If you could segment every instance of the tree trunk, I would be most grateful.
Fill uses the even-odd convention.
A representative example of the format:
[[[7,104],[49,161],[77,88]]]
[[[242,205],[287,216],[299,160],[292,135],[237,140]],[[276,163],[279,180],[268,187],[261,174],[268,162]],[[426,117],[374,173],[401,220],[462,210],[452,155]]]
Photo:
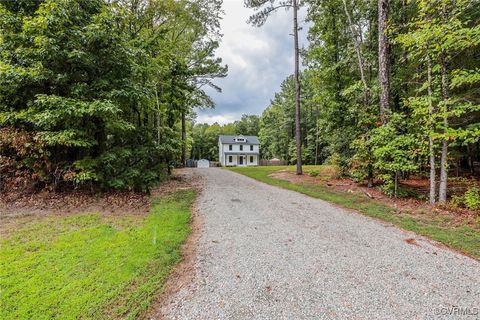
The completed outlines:
[[[447,161],[448,153],[448,143],[446,139],[445,138],[442,142],[442,149],[440,165],[440,176],[439,197],[439,203],[445,203],[447,199],[447,191],[448,169],[448,159]]]
[[[430,173],[430,185],[429,196],[429,200],[431,204],[435,204],[436,202],[436,174],[435,161],[434,142],[432,137],[429,137],[429,151]]]
[[[444,136],[442,140],[442,148],[440,168],[441,172],[440,173],[439,200],[439,203],[445,203],[447,199],[447,193],[448,171],[448,140],[447,136],[446,136],[449,124],[448,119],[448,101],[449,97],[448,88],[448,81],[447,76],[446,63],[442,57],[441,78],[442,86],[443,108],[442,112],[443,114]]]
[[[367,166],[368,175],[367,178],[367,187],[369,188],[373,188],[374,182],[373,167],[371,164]]]
[[[467,150],[467,159],[469,170],[471,175],[474,175],[475,171],[474,170],[473,159],[471,150],[469,146],[469,145],[466,146]]]
[[[157,145],[160,145],[161,141],[161,122],[160,105],[158,93],[157,89],[155,86],[156,105],[156,112],[155,110],[156,118],[155,116],[156,122],[155,120],[156,124],[157,142]]]
[[[182,143],[181,158],[182,166],[185,166],[186,164],[186,126],[185,111],[182,111],[181,116],[181,121],[182,139]]]
[[[316,104],[316,125],[315,150],[315,156],[314,165],[317,165],[318,157],[318,144],[319,130],[318,125],[319,115],[319,111],[318,104]]]
[[[349,26],[353,41],[358,61],[359,70],[360,74],[361,80],[364,86],[364,96],[365,102],[366,107],[369,103],[369,90],[367,82],[365,75],[365,71],[363,55],[362,46],[361,48],[362,43],[361,39],[362,39],[361,35],[357,35],[357,33],[354,27],[352,18],[346,2],[346,0],[343,0],[344,9],[348,20]]]
[[[395,173],[394,180],[395,178],[394,183],[394,197],[397,198],[398,198],[398,185],[399,175],[397,170]]]
[[[300,90],[299,67],[299,55],[298,32],[298,22],[297,17],[298,5],[297,0],[293,0],[293,23],[294,25],[293,30],[294,36],[295,58],[295,86],[296,96],[295,100],[296,104],[295,113],[295,124],[296,128],[295,133],[297,154],[296,171],[297,176],[302,174],[302,160],[301,141],[300,106]]]
[[[389,0],[378,0],[378,51],[379,71],[380,97],[380,112],[381,120],[383,124],[387,123],[389,109],[390,91],[389,74],[390,64],[388,48],[388,38],[386,34],[386,25],[388,20],[389,4]]]
[[[430,172],[430,185],[429,200],[431,204],[436,204],[436,178],[435,157],[434,142],[432,136],[432,132],[429,132],[429,150]],[[428,72],[428,93],[429,111],[431,124],[430,125],[430,131],[434,130],[434,119],[433,119],[435,111],[433,106],[432,97],[433,93],[432,86],[432,70],[430,57],[428,56],[427,64]]]

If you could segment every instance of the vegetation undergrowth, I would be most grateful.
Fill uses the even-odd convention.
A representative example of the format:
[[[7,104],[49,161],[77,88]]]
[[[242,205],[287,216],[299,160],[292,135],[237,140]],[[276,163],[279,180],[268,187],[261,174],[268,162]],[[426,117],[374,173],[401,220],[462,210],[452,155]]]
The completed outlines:
[[[195,192],[191,189],[174,192],[168,196],[155,200],[148,217],[117,216],[110,217],[95,213],[63,217],[50,217],[31,221],[7,237],[0,240],[0,319],[69,319],[88,318],[92,319],[121,318],[133,319],[148,307],[154,295],[161,289],[168,274],[181,257],[181,246],[190,232],[190,208],[195,198]]]
[[[457,220],[452,217],[438,214],[424,212],[421,214],[415,213],[405,210],[399,210],[379,201],[369,198],[362,194],[354,193],[350,193],[334,190],[326,186],[318,184],[294,183],[285,180],[277,179],[270,175],[281,170],[293,170],[292,167],[280,166],[269,166],[267,167],[233,167],[228,169],[255,179],[268,184],[299,192],[315,198],[322,199],[349,209],[354,209],[368,216],[389,222],[402,228],[419,234],[440,242],[448,246],[456,249],[476,258],[480,258],[480,220],[478,217],[476,221],[466,220]]]

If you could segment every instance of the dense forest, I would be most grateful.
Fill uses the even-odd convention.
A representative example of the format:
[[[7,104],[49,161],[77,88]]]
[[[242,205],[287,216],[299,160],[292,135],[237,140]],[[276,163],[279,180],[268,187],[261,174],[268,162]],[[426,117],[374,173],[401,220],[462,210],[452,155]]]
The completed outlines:
[[[449,176],[479,176],[480,144],[480,2],[468,0],[433,0],[429,1],[385,0],[309,0],[302,3],[308,9],[309,31],[309,46],[303,50],[304,69],[301,76],[301,115],[302,161],[307,164],[336,164],[344,174],[372,186],[374,181],[381,181],[383,190],[392,196],[401,193],[398,182],[412,175],[424,176],[430,180],[430,202],[446,202]],[[280,90],[260,117],[259,135],[262,157],[268,159],[275,157],[288,160],[293,164],[296,160],[295,131],[295,79],[291,75],[282,84]],[[479,188],[472,187],[471,195],[480,198]],[[219,125],[213,130],[222,131]],[[201,129],[198,124],[193,131]],[[230,130],[229,124],[223,130]]]
[[[218,89],[212,82],[214,78],[226,76],[227,69],[215,55],[220,38],[219,23],[221,12],[221,0],[167,0],[149,1],[127,0],[24,0],[0,2],[0,189],[25,188],[31,189],[88,186],[104,189],[130,189],[146,191],[167,173],[173,164],[185,158],[187,121],[194,107],[212,107],[213,103],[204,90],[208,86]]]
[[[305,120],[304,143],[318,144],[320,151],[315,155],[346,168],[355,179],[359,180],[380,178],[385,192],[397,195],[399,179],[413,173],[424,173],[428,171],[431,184],[430,202],[445,202],[449,170],[458,167],[474,172],[474,162],[479,160],[480,116],[480,25],[480,7],[478,1],[461,0],[411,1],[363,1],[331,0],[309,2],[309,17],[313,24],[309,33],[310,45],[305,54],[307,68],[304,73],[304,115],[309,104],[319,105],[316,129],[309,126],[310,121]],[[319,138],[307,140],[309,134]]]
[[[264,159],[279,158],[295,163],[297,159],[296,114],[298,107],[297,82],[294,75],[287,77],[261,116],[244,115],[241,120],[225,125],[196,123],[194,109],[214,107],[204,89],[209,86],[220,90],[211,80],[226,76],[227,68],[215,54],[220,38],[221,1],[164,0],[152,1],[124,0],[27,0],[0,2],[0,190],[20,187],[57,189],[62,186],[79,186],[146,191],[172,168],[190,158],[217,159],[218,134],[258,135],[261,142],[261,155]],[[306,164],[335,164],[343,174],[370,186],[379,181],[387,194],[399,196],[401,180],[413,175],[424,176],[430,180],[430,202],[446,202],[449,176],[478,176],[480,152],[480,2],[475,0],[306,0],[294,3],[307,9],[309,46],[300,50],[302,59],[300,124],[302,160]],[[259,25],[264,22],[270,12],[268,8],[258,12],[253,22]],[[245,2],[251,7],[276,2]]]

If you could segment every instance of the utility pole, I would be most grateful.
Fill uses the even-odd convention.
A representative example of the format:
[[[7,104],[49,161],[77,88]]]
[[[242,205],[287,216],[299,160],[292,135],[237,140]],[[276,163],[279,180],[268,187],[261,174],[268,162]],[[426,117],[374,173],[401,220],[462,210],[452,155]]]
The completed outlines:
[[[273,12],[281,8],[293,8],[293,34],[294,38],[295,70],[294,76],[295,80],[295,130],[296,152],[297,157],[296,166],[296,175],[302,175],[302,153],[301,146],[302,142],[301,137],[301,113],[300,90],[301,90],[299,74],[300,74],[299,66],[299,62],[298,17],[299,0],[291,0],[287,1],[283,0],[244,0],[245,5],[250,8],[254,8],[259,11],[249,18],[248,22],[258,26],[262,26]]]

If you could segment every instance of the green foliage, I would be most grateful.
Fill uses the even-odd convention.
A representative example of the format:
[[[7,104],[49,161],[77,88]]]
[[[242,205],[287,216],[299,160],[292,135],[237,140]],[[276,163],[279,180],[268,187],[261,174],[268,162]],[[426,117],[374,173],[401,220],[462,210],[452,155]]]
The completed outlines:
[[[317,170],[309,170],[308,173],[308,175],[312,177],[316,177],[319,176],[320,172]]]
[[[190,231],[190,207],[196,195],[192,190],[184,190],[155,201],[148,218],[137,216],[120,216],[110,217],[97,214],[84,214],[72,216],[36,219],[27,223],[8,237],[0,239],[0,288],[0,318],[5,319],[76,319],[80,318],[103,319],[117,318],[134,319],[148,307],[161,288],[174,264],[179,261],[182,245]]]
[[[480,210],[480,188],[476,187],[470,187],[464,195],[464,202],[466,207],[471,210]]]
[[[243,114],[240,120],[234,122],[235,129],[235,133],[237,134],[254,136],[258,136],[260,128],[260,118],[256,115],[249,115]]]
[[[98,178],[106,188],[121,189],[125,189],[132,188],[137,191],[148,192],[150,187],[159,181],[163,179],[166,174],[164,170],[166,164],[155,160],[162,156],[161,150],[153,146],[146,145],[135,149],[117,148],[103,154],[96,160],[95,167],[102,168],[102,173]],[[145,171],[140,171],[141,167]]]
[[[73,165],[75,169],[75,173],[69,176],[68,180],[72,180],[78,185],[84,184],[90,182],[98,181],[99,178],[97,174],[96,166],[96,161],[90,157],[86,157],[82,159],[75,161]]]
[[[373,165],[384,182],[383,189],[385,193],[391,196],[397,196],[398,180],[398,174],[413,172],[417,169],[417,165],[415,161],[418,158],[417,141],[415,134],[404,133],[410,131],[407,124],[402,116],[398,114],[393,114],[387,124],[372,130],[370,144],[373,155]]]
[[[294,140],[291,140],[288,149],[288,160],[290,164],[296,163],[297,159],[297,150],[296,145]],[[302,163],[305,163],[306,157],[306,153],[304,152],[302,152]]]
[[[370,177],[374,175],[374,168],[375,160],[374,156],[372,152],[373,146],[373,141],[369,135],[366,134],[361,136],[352,142],[352,147],[355,151],[354,155],[350,161],[350,168],[349,173],[353,180],[358,183],[362,182]]]
[[[220,7],[219,1],[150,1],[140,5],[134,0],[121,1],[85,0],[63,1],[50,0],[40,1],[27,0],[14,5],[9,1],[0,3],[0,126],[23,130],[43,143],[50,167],[55,173],[54,177],[32,167],[28,169],[45,177],[42,181],[47,185],[63,183],[79,186],[86,184],[109,188],[147,190],[164,175],[163,170],[169,164],[178,161],[181,153],[181,129],[179,125],[182,114],[187,116],[194,107],[212,107],[212,101],[201,87],[210,86],[219,89],[210,80],[226,75],[226,69],[214,55],[217,48]],[[27,162],[32,158],[25,156],[13,160]],[[157,25],[151,21],[163,21]]]
[[[470,210],[480,210],[480,188],[476,186],[472,186],[461,196],[453,196],[451,202],[454,206],[460,207],[464,207]]]
[[[262,114],[260,121],[259,139],[261,144],[262,157],[265,159],[277,158],[291,162],[295,162],[297,157],[296,153],[295,134],[295,93],[294,78],[290,76],[282,82],[280,92],[276,93],[274,98]],[[302,159],[304,163],[314,163],[316,157],[318,161],[324,155],[317,152],[322,149],[317,147],[320,143],[318,138],[319,132],[318,122],[319,110],[315,106],[313,101],[306,99],[302,103],[303,110],[301,119],[302,133]],[[302,95],[308,96],[312,94],[311,80],[305,73],[301,78],[302,86]]]
[[[217,123],[211,125],[205,124],[197,124],[193,126],[192,133],[192,137],[193,141],[191,151],[191,158],[196,159],[206,159],[214,161],[218,161],[219,152],[218,147],[218,140],[220,135],[235,135],[237,130],[235,123],[226,124],[222,126]]]

